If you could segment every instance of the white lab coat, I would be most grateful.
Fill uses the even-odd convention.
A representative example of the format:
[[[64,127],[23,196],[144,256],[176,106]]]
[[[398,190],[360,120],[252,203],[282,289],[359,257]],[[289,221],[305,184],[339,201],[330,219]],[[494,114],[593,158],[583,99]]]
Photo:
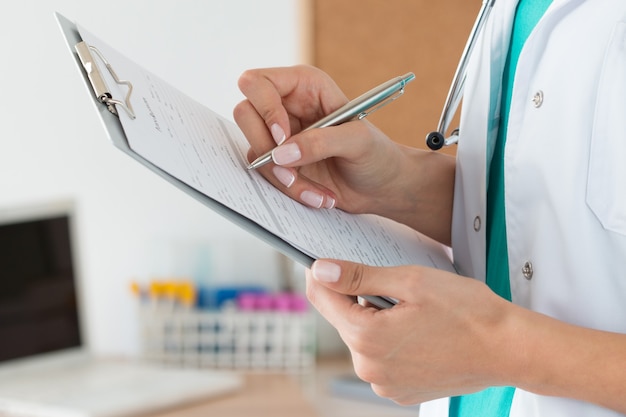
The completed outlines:
[[[514,303],[576,325],[626,334],[626,0],[555,0],[528,39],[520,55],[514,86],[505,154],[505,199],[512,298]],[[470,62],[462,112],[453,219],[453,248],[455,261],[461,274],[485,280],[485,234],[487,158],[492,149],[485,137],[495,138],[498,125],[501,74],[507,54],[512,23],[517,0],[497,0],[486,27]],[[517,389],[510,416],[536,417],[606,417],[618,414],[590,404],[567,399],[540,396]],[[422,404],[420,417],[447,415],[447,400]]]

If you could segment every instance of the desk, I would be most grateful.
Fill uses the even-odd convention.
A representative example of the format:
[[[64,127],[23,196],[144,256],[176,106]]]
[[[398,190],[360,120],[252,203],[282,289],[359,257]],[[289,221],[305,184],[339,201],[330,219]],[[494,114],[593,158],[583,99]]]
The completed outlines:
[[[418,412],[416,407],[403,408],[390,402],[389,405],[334,396],[328,391],[328,385],[333,377],[350,373],[352,368],[348,359],[344,358],[320,360],[313,373],[301,376],[277,374],[249,374],[245,376],[245,384],[242,390],[228,396],[153,415],[152,417],[199,417],[216,416],[239,417],[293,417],[410,417],[417,417]]]

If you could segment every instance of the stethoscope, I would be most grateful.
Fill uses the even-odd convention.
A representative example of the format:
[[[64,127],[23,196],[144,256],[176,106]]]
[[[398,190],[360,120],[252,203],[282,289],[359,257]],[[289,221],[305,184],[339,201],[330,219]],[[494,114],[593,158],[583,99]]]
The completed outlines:
[[[463,51],[451,84],[446,101],[444,105],[437,129],[426,136],[426,145],[432,150],[439,150],[444,146],[448,146],[457,143],[459,138],[459,129],[454,129],[446,139],[445,135],[456,112],[459,103],[462,98],[465,80],[467,64],[471,55],[477,39],[486,23],[489,14],[496,0],[483,0],[482,5]]]

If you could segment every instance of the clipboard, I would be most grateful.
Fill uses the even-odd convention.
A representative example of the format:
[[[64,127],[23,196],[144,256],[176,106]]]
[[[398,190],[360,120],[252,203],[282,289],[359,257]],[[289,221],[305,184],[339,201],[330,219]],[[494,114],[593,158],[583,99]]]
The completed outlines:
[[[75,24],[59,13],[55,13],[57,21],[62,31],[70,51],[74,58],[80,74],[84,81],[95,108],[107,134],[114,146],[167,181],[230,221],[243,228],[270,245],[286,256],[308,267],[313,263],[314,259],[269,231],[258,227],[256,223],[219,202],[205,195],[163,170],[132,150],[129,145],[123,128],[119,120],[115,106],[121,102],[125,104],[126,100],[119,100],[111,97],[105,85],[92,82],[88,73],[84,70],[82,61],[74,47],[83,41]],[[98,85],[99,89],[94,89],[93,84]],[[91,74],[97,79],[98,75]],[[109,101],[104,97],[110,97]],[[92,57],[96,59],[92,52]]]
[[[223,217],[270,245],[281,253],[306,267],[310,267],[316,258],[286,239],[243,214],[192,186],[167,170],[149,160],[131,147],[130,141],[120,119],[120,112],[124,112],[129,119],[136,119],[132,104],[133,82],[124,79],[124,74],[118,75],[102,53],[95,47],[84,42],[77,25],[59,13],[55,13],[57,21],[86,88],[107,134],[114,146],[165,180]],[[431,242],[417,243],[418,251],[422,249],[426,252],[428,263],[435,267],[455,271],[452,263],[442,247]],[[396,300],[388,297],[364,295],[360,297],[380,308],[390,308],[396,304]],[[112,94],[102,74],[103,67],[110,73],[107,77],[126,89],[124,96]],[[357,215],[340,214],[348,216],[355,216],[353,220],[358,224]],[[278,190],[272,189],[272,192],[280,194]],[[419,235],[413,230],[408,234],[412,234]],[[390,246],[396,246],[394,241]],[[122,91],[118,87],[115,91]]]

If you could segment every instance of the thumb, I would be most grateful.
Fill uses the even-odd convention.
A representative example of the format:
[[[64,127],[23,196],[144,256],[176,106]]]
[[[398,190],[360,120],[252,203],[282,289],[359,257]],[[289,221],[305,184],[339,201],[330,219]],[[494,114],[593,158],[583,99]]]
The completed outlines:
[[[384,268],[374,267],[346,261],[330,260],[322,260],[315,261],[311,267],[311,272],[314,279],[332,290],[346,295],[359,296],[386,296],[395,298],[399,295],[394,293],[393,288],[387,284],[391,283],[389,279],[393,272],[393,268]]]

